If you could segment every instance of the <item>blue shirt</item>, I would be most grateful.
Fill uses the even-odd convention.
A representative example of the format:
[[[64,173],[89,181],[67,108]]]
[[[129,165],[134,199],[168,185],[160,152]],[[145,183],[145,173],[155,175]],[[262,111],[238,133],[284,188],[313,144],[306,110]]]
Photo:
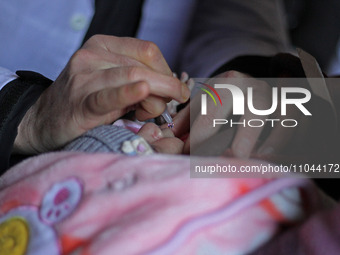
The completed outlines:
[[[289,47],[279,0],[255,0],[249,1],[225,0],[145,0],[142,12],[142,17],[137,34],[138,38],[155,42],[159,47],[171,67],[175,70],[180,69],[186,71],[193,77],[205,77],[229,60],[239,55],[248,54],[269,55],[288,50]],[[3,12],[0,16],[0,66],[12,72],[19,70],[30,70],[38,72],[52,79],[56,78],[62,70],[73,53],[79,48],[93,16],[94,10],[94,0],[60,0],[56,1],[36,0],[29,1],[21,0],[0,1],[0,8]],[[8,81],[11,74],[0,68],[0,84]]]

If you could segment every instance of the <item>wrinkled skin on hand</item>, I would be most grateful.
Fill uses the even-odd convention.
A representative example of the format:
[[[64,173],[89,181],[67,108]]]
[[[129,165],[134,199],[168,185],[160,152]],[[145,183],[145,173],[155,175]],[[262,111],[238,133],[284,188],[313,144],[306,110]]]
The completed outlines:
[[[20,153],[31,154],[44,152],[56,149],[87,131],[99,125],[111,123],[132,109],[136,111],[136,116],[140,121],[158,116],[164,111],[167,101],[174,99],[180,102],[184,102],[189,98],[190,92],[185,84],[172,76],[172,72],[158,48],[154,43],[132,38],[122,38],[110,36],[98,35],[89,39],[80,50],[73,55],[62,72],[52,85],[43,93],[34,105],[30,108],[20,124],[14,146],[14,151]]]

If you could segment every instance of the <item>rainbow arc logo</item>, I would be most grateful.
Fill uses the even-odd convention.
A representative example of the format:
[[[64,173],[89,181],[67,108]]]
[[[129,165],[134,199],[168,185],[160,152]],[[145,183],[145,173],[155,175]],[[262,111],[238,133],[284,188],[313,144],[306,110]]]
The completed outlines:
[[[223,105],[221,99],[219,95],[215,89],[211,86],[205,83],[200,82],[196,82],[210,89],[217,97],[221,105],[222,107]],[[208,90],[204,88],[200,88],[201,90],[205,92],[211,97],[214,102],[215,106],[217,106],[217,103],[215,98],[212,93],[208,91]]]

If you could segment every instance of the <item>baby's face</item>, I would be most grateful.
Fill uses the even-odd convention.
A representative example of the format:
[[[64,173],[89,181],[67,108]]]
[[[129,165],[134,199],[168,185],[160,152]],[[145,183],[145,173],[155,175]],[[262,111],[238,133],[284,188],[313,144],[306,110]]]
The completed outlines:
[[[156,152],[160,153],[173,154],[181,154],[183,149],[184,143],[179,138],[175,137],[171,129],[165,125],[160,127],[153,123],[147,123],[141,127],[137,134],[144,138]]]

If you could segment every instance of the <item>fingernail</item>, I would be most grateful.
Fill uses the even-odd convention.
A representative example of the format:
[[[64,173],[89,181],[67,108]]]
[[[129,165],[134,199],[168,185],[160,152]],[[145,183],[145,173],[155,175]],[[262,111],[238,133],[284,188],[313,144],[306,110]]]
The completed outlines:
[[[270,146],[264,146],[266,147],[261,147],[258,152],[259,155],[269,155],[274,153],[274,148]]]
[[[186,72],[182,72],[181,74],[180,81],[184,83],[185,83],[189,80],[189,76]]]
[[[251,145],[249,140],[247,139],[241,139],[237,145],[236,145],[234,150],[233,153],[236,157],[241,158],[248,158],[250,154],[250,147]]]
[[[157,128],[159,129],[157,130],[152,134],[154,135],[152,135],[155,140],[159,140],[159,139],[163,138],[163,134],[161,130],[162,129]]]
[[[182,84],[182,96],[184,101],[187,101],[189,99],[190,95],[190,91],[188,87],[186,86],[188,85]]]
[[[193,79],[191,78],[190,78],[187,83],[187,85],[190,91],[192,91],[194,87],[195,83]]]

